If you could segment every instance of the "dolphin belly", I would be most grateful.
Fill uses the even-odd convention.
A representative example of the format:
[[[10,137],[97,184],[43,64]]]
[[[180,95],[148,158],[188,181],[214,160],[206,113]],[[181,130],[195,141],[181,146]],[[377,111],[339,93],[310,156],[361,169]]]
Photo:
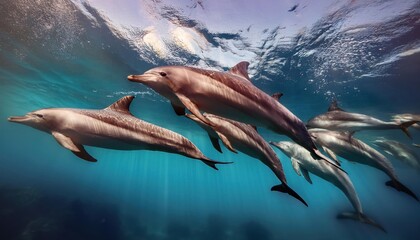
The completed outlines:
[[[77,133],[79,134],[68,134],[76,142],[82,145],[111,149],[122,150],[142,150],[149,149],[152,147],[149,143],[127,138],[128,139],[121,138],[117,138],[104,135],[93,134],[89,134],[83,133],[84,134]]]

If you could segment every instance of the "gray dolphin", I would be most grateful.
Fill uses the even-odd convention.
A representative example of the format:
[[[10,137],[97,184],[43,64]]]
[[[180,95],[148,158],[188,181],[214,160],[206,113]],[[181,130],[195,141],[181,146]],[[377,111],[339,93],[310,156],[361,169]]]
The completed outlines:
[[[382,171],[390,177],[391,181],[386,182],[386,185],[394,188],[399,191],[402,191],[419,201],[416,195],[399,181],[396,173],[390,161],[386,157],[376,150],[365,143],[353,137],[351,133],[343,132],[331,131],[323,129],[310,129],[309,132],[318,146],[322,146],[332,158],[337,159],[336,155],[340,156],[349,161],[355,162],[373,167]]]
[[[183,66],[168,66],[153,68],[141,75],[132,75],[128,76],[128,80],[145,84],[166,98],[170,100],[175,112],[179,115],[185,115],[185,107],[193,114],[202,121],[211,126],[214,124],[199,111],[199,110],[234,120],[257,126],[265,127],[277,133],[286,135],[299,144],[307,149],[318,159],[330,160],[319,151],[309,135],[304,123],[285,107],[275,99],[268,95],[252,84],[247,72],[249,64],[248,62],[240,62],[227,72],[222,72]]]
[[[270,146],[252,126],[232,120],[220,117],[212,114],[204,113],[203,115],[213,123],[213,126],[209,126],[194,115],[190,114],[186,114],[187,117],[196,122],[204,129],[206,130],[214,147],[221,152],[221,150],[218,139],[221,139],[225,146],[231,151],[237,153],[236,149],[251,157],[258,159],[268,167],[269,167],[281,182],[282,184],[273,187],[272,190],[274,190],[289,194],[303,203],[307,206],[307,203],[293,190],[289,187],[280,161],[276,154]]]
[[[338,215],[337,218],[342,219],[348,218],[372,225],[379,228],[385,232],[384,228],[366,216],[363,212],[359,198],[354,186],[349,177],[346,173],[335,168],[330,165],[325,163],[325,161],[316,161],[307,150],[297,144],[291,142],[283,141],[277,143],[273,142],[269,142],[278,148],[290,158],[293,168],[298,175],[303,175],[308,182],[312,184],[312,181],[310,177],[309,172],[331,183],[341,190],[346,196],[355,210],[355,212],[345,212]]]
[[[394,156],[398,159],[407,164],[418,170],[420,170],[420,159],[418,155],[411,149],[407,146],[399,142],[382,138],[374,141],[373,144],[381,148],[388,154]]]
[[[393,116],[392,115],[392,120],[398,124],[400,124],[404,122],[416,121],[418,123],[416,123],[411,126],[419,130],[420,130],[420,124],[419,126],[420,118],[420,114],[415,114],[405,113],[403,114],[397,114]]]
[[[407,128],[416,123],[416,121],[410,121],[401,123],[391,122],[385,122],[376,118],[366,115],[357,113],[347,112],[339,107],[335,99],[331,104],[327,112],[323,114],[317,116],[309,120],[306,126],[309,128],[321,128],[330,130],[341,131],[345,131],[354,132],[364,130],[378,130],[395,129],[399,129],[403,131],[407,136],[411,138],[411,136]]]
[[[222,162],[214,161],[206,157],[196,146],[183,136],[167,129],[152,124],[139,119],[130,114],[129,107],[135,96],[125,96],[105,109],[97,110],[91,110],[68,108],[55,108],[43,109],[31,112],[21,117],[9,117],[8,121],[24,124],[45,132],[50,133],[57,141],[62,146],[73,152],[78,157],[91,162],[96,162],[97,160],[87,153],[83,146],[86,145],[110,149],[129,150],[146,150],[161,151],[179,154],[195,159],[199,159],[212,168],[217,169],[215,165]]]

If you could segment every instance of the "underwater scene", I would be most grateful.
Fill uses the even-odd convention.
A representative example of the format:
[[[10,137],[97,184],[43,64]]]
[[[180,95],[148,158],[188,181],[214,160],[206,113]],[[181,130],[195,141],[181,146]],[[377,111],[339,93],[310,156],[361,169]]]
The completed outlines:
[[[420,239],[420,67],[420,2],[389,0],[288,1],[124,0],[1,0],[0,9],[0,151],[0,239],[8,240],[75,239],[146,240],[217,239],[260,240],[301,239]]]

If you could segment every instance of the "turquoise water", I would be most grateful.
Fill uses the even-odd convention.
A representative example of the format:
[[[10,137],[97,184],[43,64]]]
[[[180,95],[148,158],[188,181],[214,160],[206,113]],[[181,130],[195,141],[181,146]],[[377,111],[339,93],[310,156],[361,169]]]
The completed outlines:
[[[64,0],[30,2],[20,1],[2,1],[0,8],[0,102],[0,147],[1,151],[0,198],[0,239],[293,239],[416,239],[420,233],[420,204],[407,196],[385,186],[388,176],[372,168],[343,161],[343,168],[348,172],[359,195],[365,213],[384,227],[387,233],[358,222],[335,219],[338,213],[352,210],[350,203],[340,191],[330,184],[314,176],[312,186],[294,172],[287,157],[276,149],[290,186],[306,200],[308,208],[289,196],[269,190],[279,182],[272,172],[257,160],[242,154],[234,154],[223,148],[223,155],[214,150],[205,132],[190,120],[175,115],[169,103],[147,87],[127,81],[126,75],[140,73],[155,66],[172,64],[189,65],[227,70],[230,66],[209,58],[205,59],[184,50],[169,46],[174,52],[172,56],[160,57],[148,47],[141,48],[133,42],[133,35],[125,35],[91,5]],[[362,24],[358,31],[343,30],[337,21],[359,11],[361,7],[343,7],[331,14],[327,13],[308,29],[285,44],[273,41],[252,50],[260,58],[243,59],[251,62],[251,73],[254,84],[268,93],[283,92],[282,103],[304,121],[327,110],[330,100],[336,97],[346,110],[368,114],[385,120],[398,113],[419,113],[419,26],[418,19],[420,6],[416,2],[410,9],[380,22]],[[128,94],[137,95],[130,109],[136,117],[177,132],[188,138],[209,158],[222,161],[234,161],[229,165],[221,165],[218,172],[197,161],[173,154],[144,151],[120,151],[88,147],[87,151],[99,161],[95,164],[82,161],[61,146],[49,135],[25,126],[8,122],[6,117],[24,114],[39,108],[62,107],[101,109]],[[420,132],[412,128],[413,142],[399,130],[362,132],[355,135],[368,143],[381,136],[408,144],[420,142]],[[400,180],[419,196],[419,172],[390,157]],[[204,28],[205,22],[197,28],[214,47],[226,46],[217,41],[245,41],[239,33],[215,33]],[[287,138],[261,128],[260,132],[266,140],[279,141]],[[271,31],[271,37],[276,36],[276,31]],[[283,59],[280,65],[275,59]]]

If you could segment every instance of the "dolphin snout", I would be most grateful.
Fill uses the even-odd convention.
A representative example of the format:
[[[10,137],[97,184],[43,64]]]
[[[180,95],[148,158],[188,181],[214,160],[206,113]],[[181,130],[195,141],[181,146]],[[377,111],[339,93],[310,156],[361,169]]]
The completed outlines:
[[[145,73],[146,74],[138,75],[129,75],[127,78],[129,81],[136,82],[144,83],[151,79],[153,76],[149,74]]]
[[[149,70],[144,73],[140,75],[128,75],[127,78],[129,81],[136,82],[144,83],[151,82],[155,81],[159,76],[159,74],[155,72]]]
[[[8,118],[8,121],[13,122],[22,122],[28,119],[28,116],[12,116]]]
[[[130,75],[126,78],[131,81],[135,81],[136,77],[136,75]]]

